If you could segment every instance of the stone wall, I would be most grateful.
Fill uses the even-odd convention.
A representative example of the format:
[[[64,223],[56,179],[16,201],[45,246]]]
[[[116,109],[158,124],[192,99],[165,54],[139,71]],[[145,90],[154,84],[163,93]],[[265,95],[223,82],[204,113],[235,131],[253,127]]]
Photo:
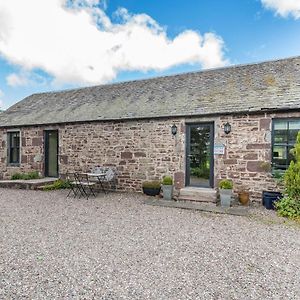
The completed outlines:
[[[235,192],[242,189],[247,188],[250,190],[251,199],[255,201],[261,201],[262,190],[279,190],[278,183],[272,176],[271,172],[264,167],[271,166],[272,154],[272,118],[279,118],[300,117],[300,113],[278,113],[276,114],[242,115],[230,116],[224,116],[220,118],[216,132],[215,141],[220,141],[225,145],[226,150],[224,155],[219,155],[215,157],[215,186],[220,179],[229,178],[233,180],[234,184]],[[220,127],[227,122],[231,123],[232,128],[232,132],[226,135]]]
[[[0,136],[1,147],[0,151],[1,163],[0,170],[3,178],[7,178],[15,172],[37,170],[43,174],[44,170],[44,129],[59,129],[59,172],[64,173],[68,171],[86,171],[97,165],[106,165],[115,166],[118,171],[118,189],[141,191],[141,184],[144,180],[161,179],[164,174],[174,175],[176,188],[182,188],[185,184],[185,140],[186,122],[215,122],[215,143],[221,143],[225,145],[225,155],[215,155],[214,168],[215,188],[221,178],[233,179],[235,191],[244,186],[250,189],[252,200],[260,200],[262,191],[270,189],[277,189],[276,182],[268,172],[262,168],[262,163],[271,162],[271,133],[272,117],[300,117],[300,113],[263,114],[239,115],[215,117],[165,119],[153,120],[143,120],[116,122],[99,122],[63,125],[51,127],[31,127],[21,128],[21,165],[17,167],[7,166],[6,131],[2,129]],[[228,121],[232,127],[231,133],[226,135],[223,130],[223,126]],[[175,138],[171,133],[171,127],[174,123],[178,126],[178,132]]]
[[[141,190],[141,183],[146,180],[161,179],[163,175],[169,174],[174,175],[178,172],[184,170],[184,134],[179,134],[174,138],[171,133],[171,126],[176,123],[180,131],[182,120],[171,120],[149,120],[118,122],[94,123],[84,124],[66,125],[64,129],[60,131],[60,151],[61,157],[60,172],[89,170],[96,165],[101,165],[116,166],[118,171],[118,184],[120,189],[125,190]]]
[[[37,170],[43,175],[44,169],[43,159],[44,149],[44,139],[43,128],[37,127],[26,127],[24,128],[18,128],[9,130],[3,129],[0,132],[0,145],[1,143],[0,154],[1,163],[0,170],[0,177],[2,178],[9,179],[11,175],[17,172],[27,172]],[[21,162],[19,166],[11,166],[7,164],[7,131],[17,131],[20,130],[21,143],[20,144],[21,148],[20,161]]]
[[[50,127],[31,127],[21,128],[21,166],[7,166],[7,142],[6,130],[2,130],[0,137],[2,146],[0,150],[1,164],[0,171],[3,178],[7,179],[16,172],[26,172],[34,170],[44,173],[44,135],[43,130],[59,129],[59,171],[62,175],[68,171],[75,171],[86,172],[98,165],[115,166],[118,172],[118,186],[120,190],[140,191],[142,182],[146,180],[161,179],[163,175],[169,174],[175,177],[177,188],[184,187],[184,147],[183,120],[163,119],[159,120],[148,120],[117,122],[110,122],[74,124]],[[179,131],[175,138],[171,133],[171,127],[173,123],[177,125]]]

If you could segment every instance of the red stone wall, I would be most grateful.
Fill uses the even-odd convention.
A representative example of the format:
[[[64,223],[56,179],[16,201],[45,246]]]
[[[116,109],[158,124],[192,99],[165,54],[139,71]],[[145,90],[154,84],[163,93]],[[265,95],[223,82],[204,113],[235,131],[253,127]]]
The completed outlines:
[[[234,188],[236,192],[243,187],[249,188],[252,201],[261,201],[262,190],[278,190],[278,185],[272,176],[271,172],[266,170],[263,165],[266,164],[271,164],[272,150],[271,140],[272,122],[272,118],[277,118],[300,117],[300,113],[293,113],[268,114],[254,115],[248,115],[226,116],[221,117],[216,132],[215,140],[223,143],[226,148],[225,154],[215,156],[215,183],[216,187],[219,180],[225,178],[229,178],[233,180],[234,184]],[[232,128],[232,132],[227,135],[219,128],[227,122],[231,123]]]
[[[60,131],[60,151],[61,157],[60,168],[59,172],[89,170],[96,165],[109,165],[117,167],[119,188],[123,190],[141,190],[141,184],[144,180],[155,179],[161,179],[163,175],[168,174],[175,175],[175,173],[184,169],[184,135],[180,134],[174,138],[171,133],[171,127],[175,122],[180,129],[180,120],[148,120],[142,121],[115,122],[66,125],[64,129]]]
[[[106,122],[64,125],[51,127],[31,127],[21,128],[21,165],[17,167],[7,166],[6,130],[0,130],[0,153],[1,163],[0,170],[2,177],[9,178],[14,172],[37,170],[44,174],[44,129],[59,129],[59,170],[61,174],[70,171],[86,171],[97,165],[108,165],[115,166],[118,171],[118,187],[122,190],[141,190],[141,184],[144,180],[161,179],[164,174],[174,175],[176,188],[184,187],[185,175],[185,122],[215,122],[215,143],[221,143],[225,145],[225,155],[215,155],[214,169],[215,181],[215,188],[221,178],[232,178],[236,192],[242,185],[250,189],[252,200],[260,200],[262,191],[270,189],[276,189],[276,183],[270,172],[266,172],[262,167],[262,163],[271,162],[271,120],[275,117],[300,117],[300,113],[267,114],[226,116],[210,118],[187,118],[114,122]],[[232,127],[231,133],[226,135],[223,130],[223,126],[228,121]],[[179,129],[175,138],[171,133],[171,126],[175,123]]]

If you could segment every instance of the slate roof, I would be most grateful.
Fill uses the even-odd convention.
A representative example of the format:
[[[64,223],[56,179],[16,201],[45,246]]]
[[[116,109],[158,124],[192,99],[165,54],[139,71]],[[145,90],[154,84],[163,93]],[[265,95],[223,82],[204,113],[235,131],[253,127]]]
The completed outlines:
[[[300,109],[300,57],[292,58],[248,65],[242,65],[164,77],[83,88],[64,91],[34,94],[17,103],[0,115],[0,127],[5,127],[91,121],[149,118],[184,116],[195,116],[276,110]]]

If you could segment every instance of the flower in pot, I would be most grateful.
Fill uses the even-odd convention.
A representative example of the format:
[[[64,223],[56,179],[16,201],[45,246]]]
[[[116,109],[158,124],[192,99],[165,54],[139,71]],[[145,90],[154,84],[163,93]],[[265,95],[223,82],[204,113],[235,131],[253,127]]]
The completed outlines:
[[[156,180],[152,181],[146,181],[142,183],[142,187],[144,194],[151,196],[154,196],[159,195],[161,188],[161,182]]]
[[[227,179],[224,179],[219,182],[219,189],[221,204],[221,206],[226,207],[230,207],[232,196],[233,183],[232,181]]]
[[[173,196],[173,178],[170,176],[164,176],[162,181],[163,195],[164,200],[172,200]]]
[[[239,189],[238,193],[239,201],[242,205],[248,205],[249,203],[250,197],[250,193],[248,188],[244,186],[241,186]]]

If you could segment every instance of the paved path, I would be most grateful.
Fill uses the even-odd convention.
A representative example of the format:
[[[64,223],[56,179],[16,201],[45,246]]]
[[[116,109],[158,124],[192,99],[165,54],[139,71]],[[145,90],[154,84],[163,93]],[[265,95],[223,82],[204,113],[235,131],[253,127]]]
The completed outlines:
[[[194,299],[300,299],[300,228],[294,225],[286,224],[273,216],[274,212],[260,213],[253,217],[243,217],[153,206],[143,204],[145,196],[133,194],[116,194],[100,195],[95,199],[65,199],[65,191],[49,192],[0,189],[0,299],[7,299]]]

